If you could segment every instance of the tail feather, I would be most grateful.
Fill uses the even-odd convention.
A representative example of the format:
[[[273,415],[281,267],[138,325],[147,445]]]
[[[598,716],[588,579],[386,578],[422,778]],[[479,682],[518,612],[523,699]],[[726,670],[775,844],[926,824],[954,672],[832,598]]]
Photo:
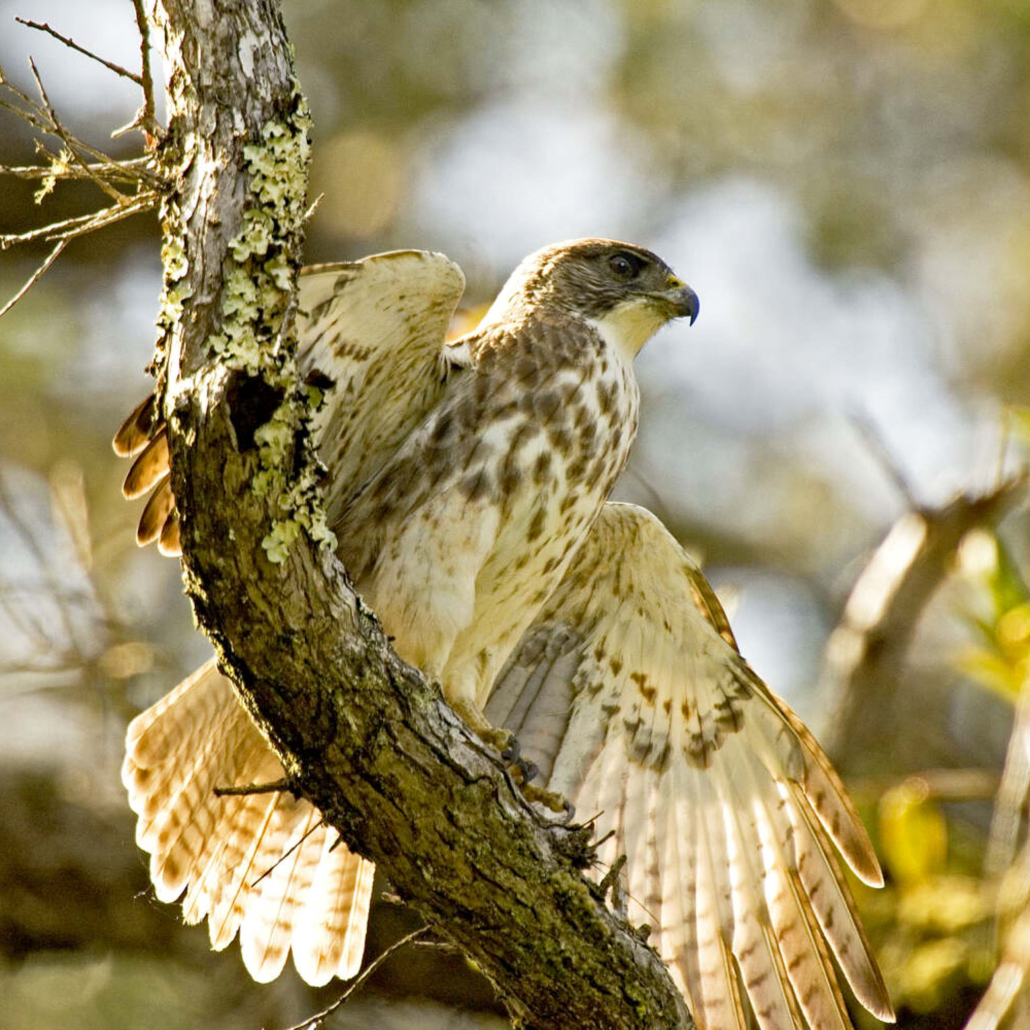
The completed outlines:
[[[150,855],[151,876],[159,899],[171,902],[184,893],[184,920],[193,923],[208,919],[212,947],[223,949],[239,934],[244,962],[254,979],[264,983],[279,975],[292,948],[299,973],[311,983],[323,984],[333,976],[352,976],[360,963],[370,902],[374,867],[339,844],[333,849],[328,842],[331,833],[312,804],[283,791],[216,796],[214,788],[276,782],[284,776],[281,764],[211,661],[129,725],[123,778],[133,810],[138,814],[137,841]]]

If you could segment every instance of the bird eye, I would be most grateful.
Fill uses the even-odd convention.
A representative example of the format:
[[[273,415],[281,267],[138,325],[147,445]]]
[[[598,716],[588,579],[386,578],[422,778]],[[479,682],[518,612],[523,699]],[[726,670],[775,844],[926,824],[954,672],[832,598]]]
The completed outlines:
[[[638,258],[625,252],[621,252],[612,256],[609,260],[609,268],[619,279],[632,279],[639,273],[643,263]]]

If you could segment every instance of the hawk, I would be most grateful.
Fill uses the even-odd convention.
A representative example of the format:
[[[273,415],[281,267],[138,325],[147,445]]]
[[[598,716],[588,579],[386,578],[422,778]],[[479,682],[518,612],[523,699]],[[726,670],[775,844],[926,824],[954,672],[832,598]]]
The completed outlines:
[[[883,884],[875,853],[842,784],[806,727],[743,661],[720,603],[697,567],[652,513],[606,500],[628,457],[637,424],[638,392],[631,362],[646,341],[670,319],[697,316],[698,299],[655,253],[616,241],[589,238],[548,247],[521,262],[476,330],[448,344],[446,331],[465,284],[459,268],[442,255],[408,250],[305,270],[299,284],[299,358],[303,371],[328,394],[314,429],[329,476],[326,503],[340,558],[403,657],[440,682],[449,702],[479,735],[502,747],[513,733],[548,790],[560,792],[597,825],[599,874],[625,856],[620,878],[630,920],[655,926],[652,938],[702,1029],[745,1030],[749,1008],[761,1029],[850,1027],[831,952],[860,1002],[880,1019],[893,1020],[891,1004],[833,850],[869,885]],[[186,922],[208,921],[213,948],[225,948],[239,932],[244,963],[257,981],[275,979],[291,951],[298,973],[312,985],[354,975],[360,966],[373,880],[373,865],[347,850],[309,802],[286,793],[215,796],[215,788],[282,779],[283,768],[211,660],[129,725],[123,775],[158,898],[183,901]],[[137,540],[176,554],[179,529],[168,478],[168,440],[152,397],[133,412],[114,438],[117,452],[137,456],[124,489],[132,497],[156,487],[142,514]]]

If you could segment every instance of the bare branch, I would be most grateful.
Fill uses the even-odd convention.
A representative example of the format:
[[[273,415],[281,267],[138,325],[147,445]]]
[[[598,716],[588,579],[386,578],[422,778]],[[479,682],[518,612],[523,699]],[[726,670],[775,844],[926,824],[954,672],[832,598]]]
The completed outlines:
[[[910,509],[918,509],[919,502],[911,485],[879,429],[870,416],[864,411],[854,410],[850,416],[850,420],[872,455],[895,487]]]
[[[38,88],[45,112],[51,123],[53,132],[61,139],[75,160],[94,183],[104,192],[118,203],[122,203],[125,198],[123,194],[97,174],[90,171],[84,160],[79,154],[77,148],[78,141],[74,139],[59,120],[46,92],[37,68],[31,56],[29,64],[32,74]]]
[[[129,79],[142,87],[144,83],[140,77],[116,64],[101,57],[77,44],[71,39],[57,32],[46,23],[39,23],[16,16],[15,21],[29,28],[47,33],[69,48],[78,52],[99,63],[119,75]]]
[[[47,257],[37,268],[21,288],[0,310],[0,318],[7,314],[28,292],[50,267],[61,253],[68,242],[68,238],[61,238]]]
[[[249,885],[248,889],[252,889],[270,875],[300,847],[304,844],[307,839],[325,824],[323,819],[319,819],[295,842],[288,848],[262,873]]]
[[[84,235],[137,214],[156,208],[161,200],[156,192],[139,193],[136,198],[122,205],[104,209],[91,215],[88,220],[78,227],[70,227],[58,233],[53,233],[45,238],[50,239],[64,238],[69,239]]]
[[[245,796],[280,792],[291,789],[292,783],[287,777],[278,780],[261,784],[257,783],[223,787],[215,786],[214,791],[215,797],[232,796]]]
[[[20,513],[9,492],[5,479],[0,476],[0,506],[6,519],[16,531],[41,572],[49,594],[55,601],[61,617],[62,627],[68,642],[68,647],[78,660],[82,655],[73,621],[64,599],[59,579],[37,534],[32,527]],[[51,260],[57,255],[52,253]],[[26,287],[20,292],[25,293]]]
[[[1009,930],[1001,959],[993,974],[987,990],[966,1025],[964,1030],[995,1030],[1006,1016],[1016,998],[1025,987],[1027,973],[1030,968],[1030,910],[1023,906]],[[1022,1025],[1016,1017],[1010,1026]],[[1023,882],[1024,898],[1025,903],[1027,885]]]
[[[987,875],[1000,875],[1011,866],[1015,856],[1030,784],[1030,757],[1026,744],[1030,737],[1030,681],[1024,681],[1017,704],[1014,721],[990,827],[984,865]]]
[[[41,278],[56,260],[71,239],[81,236],[157,206],[160,197],[154,192],[149,191],[140,194],[131,201],[87,215],[51,224],[24,234],[0,236],[0,250],[4,250],[15,244],[31,242],[38,239],[57,240],[57,245],[29,278],[23,286],[0,310],[0,318],[7,314]]]
[[[133,0],[134,11],[141,42],[141,73],[139,81],[142,88],[144,101],[141,111],[136,120],[146,132],[155,139],[160,139],[163,135],[163,130],[157,121],[155,111],[154,89],[150,66],[151,45],[150,40],[150,26],[142,0]]]
[[[0,165],[0,173],[27,180],[36,180],[46,178],[53,178],[59,180],[77,180],[92,178],[92,174],[103,173],[110,181],[115,180],[129,183],[149,180],[158,181],[154,176],[142,174],[149,169],[152,159],[146,156],[118,161],[113,167],[106,163],[87,163],[85,170],[80,166],[57,170],[52,166],[43,165],[31,166],[8,166]]]
[[[415,942],[429,931],[428,926],[422,926],[403,937],[387,948],[373,961],[369,964],[336,1001],[323,1010],[288,1028],[285,1030],[317,1030],[322,1027],[329,1016],[347,1002],[374,972],[395,953],[404,947]]]
[[[950,569],[953,554],[969,530],[996,522],[1025,496],[1026,472],[1003,482],[985,495],[962,495],[940,508],[922,507],[906,513],[893,526],[858,579],[848,599],[841,621],[827,644],[823,673],[824,710],[834,716],[825,720],[824,743],[839,770],[855,773],[858,759],[873,765],[881,749],[891,745],[884,728],[902,723],[892,716],[898,704],[896,685],[900,669],[923,610]]]
[[[85,215],[50,224],[23,234],[0,235],[0,251],[15,245],[32,242],[39,239],[50,240],[71,239],[94,231],[136,214],[141,213],[156,207],[161,199],[156,192],[149,191],[140,194],[123,205],[117,205]]]
[[[0,66],[0,85],[20,101],[25,106],[21,107],[0,96],[0,106],[10,111],[44,134],[55,137],[73,148],[78,156],[78,150],[94,159],[100,166],[115,170],[121,168],[120,162],[75,136],[56,119],[56,115],[50,112],[9,81]],[[161,185],[161,179],[139,167],[139,177],[153,186]],[[97,168],[88,168],[87,173],[91,179],[100,172]]]

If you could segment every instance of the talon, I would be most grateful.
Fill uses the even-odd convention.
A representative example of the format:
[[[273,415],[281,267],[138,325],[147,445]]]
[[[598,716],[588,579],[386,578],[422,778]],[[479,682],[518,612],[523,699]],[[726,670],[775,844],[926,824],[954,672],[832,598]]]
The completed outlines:
[[[509,765],[522,765],[520,757],[521,751],[521,746],[514,734],[504,730],[494,730],[490,732],[497,738],[502,760]],[[499,741],[506,737],[508,742],[503,746],[500,745]]]

